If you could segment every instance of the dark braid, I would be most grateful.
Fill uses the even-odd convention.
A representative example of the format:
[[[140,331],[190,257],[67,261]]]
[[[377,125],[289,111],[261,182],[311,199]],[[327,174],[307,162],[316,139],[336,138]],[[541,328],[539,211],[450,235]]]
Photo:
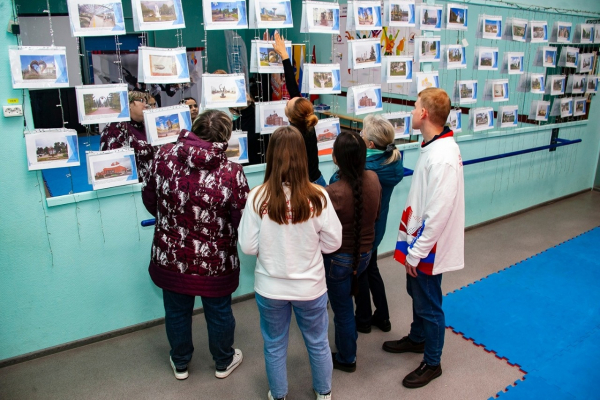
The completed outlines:
[[[336,163],[339,168],[338,172],[340,180],[344,181],[352,188],[354,200],[354,235],[353,258],[352,266],[353,274],[351,294],[355,296],[358,292],[358,277],[357,270],[360,263],[360,255],[362,226],[363,204],[363,176],[366,160],[366,145],[362,138],[357,134],[353,132],[344,132],[338,136],[334,144],[333,153]]]
[[[357,271],[360,261],[361,234],[362,226],[363,202],[362,174],[355,177],[352,187],[354,200],[354,237],[353,260],[352,266],[353,274],[351,290],[351,294],[355,297],[358,293],[358,278]]]

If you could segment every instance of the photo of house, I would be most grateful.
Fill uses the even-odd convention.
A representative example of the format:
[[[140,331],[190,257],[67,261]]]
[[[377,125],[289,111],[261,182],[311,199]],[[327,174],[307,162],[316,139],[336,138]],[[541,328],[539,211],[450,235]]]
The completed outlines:
[[[359,99],[358,104],[358,108],[374,107],[376,106],[376,102],[372,99],[366,94],[365,94]]]
[[[95,174],[94,176],[96,181],[98,181],[106,179],[122,177],[132,175],[132,168],[130,158],[126,157],[125,157],[104,161],[98,161],[93,163]]]
[[[289,125],[288,121],[281,116],[275,111],[271,111],[269,115],[266,115],[264,125],[269,127],[276,126],[285,126]]]

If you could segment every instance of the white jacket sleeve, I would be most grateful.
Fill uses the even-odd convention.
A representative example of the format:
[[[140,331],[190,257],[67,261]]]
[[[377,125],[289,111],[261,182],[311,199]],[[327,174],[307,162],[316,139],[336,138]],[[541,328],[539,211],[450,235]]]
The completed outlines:
[[[262,219],[260,215],[254,210],[254,201],[257,190],[252,190],[249,194],[242,216],[238,230],[238,243],[243,253],[250,255],[257,255],[259,250],[259,236]]]
[[[406,260],[410,265],[415,266],[431,252],[445,228],[453,210],[453,206],[458,190],[458,172],[455,167],[447,163],[438,163],[431,166],[428,172],[425,208],[423,214],[423,228],[416,238],[413,243],[409,243],[408,254]]]
[[[323,190],[327,199],[327,207],[324,208],[320,216],[322,229],[319,231],[321,252],[325,254],[329,254],[334,252],[339,249],[342,243],[342,226],[336,213],[331,200],[327,192]]]

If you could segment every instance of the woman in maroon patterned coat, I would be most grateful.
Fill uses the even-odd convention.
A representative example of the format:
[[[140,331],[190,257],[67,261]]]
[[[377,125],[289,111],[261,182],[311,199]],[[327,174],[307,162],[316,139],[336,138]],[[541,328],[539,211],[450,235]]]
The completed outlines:
[[[249,190],[242,166],[228,161],[225,153],[232,130],[232,121],[224,112],[210,109],[199,116],[193,125],[192,132],[182,130],[176,143],[163,145],[156,153],[147,183],[142,192],[143,202],[150,213],[156,217],[156,223],[149,270],[153,282],[163,290],[167,336],[171,347],[171,365],[178,380],[188,378],[187,366],[193,354],[191,326],[195,296],[201,296],[208,330],[209,347],[216,365],[216,378],[225,378],[243,361],[242,351],[233,348],[235,323],[231,307],[231,295],[239,285],[239,260],[237,250],[237,229]]]

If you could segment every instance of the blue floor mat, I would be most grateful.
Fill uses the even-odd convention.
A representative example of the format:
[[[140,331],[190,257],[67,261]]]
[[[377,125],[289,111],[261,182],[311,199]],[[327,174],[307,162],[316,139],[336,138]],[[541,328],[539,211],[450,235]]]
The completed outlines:
[[[509,363],[519,365],[527,374],[524,380],[500,395],[500,399],[591,399],[600,397],[593,385],[600,379],[600,265],[600,227],[592,230],[447,295],[443,301],[447,325],[456,332],[495,353],[499,357],[505,357]]]

